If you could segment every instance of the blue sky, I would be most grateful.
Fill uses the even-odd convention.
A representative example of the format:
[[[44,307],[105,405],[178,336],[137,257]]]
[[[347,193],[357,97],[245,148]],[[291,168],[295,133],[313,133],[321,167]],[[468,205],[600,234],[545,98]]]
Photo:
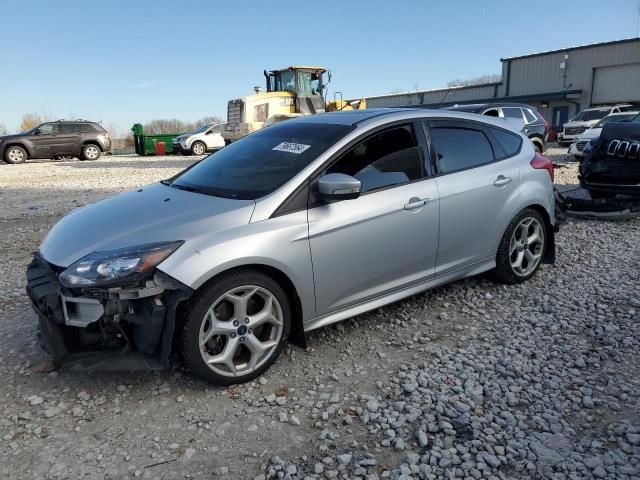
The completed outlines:
[[[118,134],[126,133],[133,123],[159,118],[191,120],[210,115],[226,116],[226,100],[251,93],[254,85],[265,83],[261,71],[296,64],[320,64],[332,69],[333,78],[329,91],[342,90],[345,98],[443,86],[450,80],[500,72],[500,57],[636,36],[638,0],[576,0],[524,2],[509,0],[388,1],[366,0],[271,2],[240,0],[229,2],[181,0],[132,1],[0,0],[2,31],[0,46],[0,120],[11,130],[16,130],[25,111],[57,118],[86,118],[116,126]]]

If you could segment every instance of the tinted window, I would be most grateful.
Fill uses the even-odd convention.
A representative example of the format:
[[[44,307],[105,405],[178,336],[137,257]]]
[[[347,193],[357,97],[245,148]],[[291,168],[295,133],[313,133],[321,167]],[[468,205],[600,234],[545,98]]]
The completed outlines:
[[[526,122],[528,123],[532,123],[536,121],[537,119],[536,115],[530,110],[528,109],[523,109],[524,115],[525,113]]]
[[[522,142],[521,137],[515,134],[501,129],[491,128],[491,132],[500,146],[508,157],[516,155],[520,150]]]
[[[503,107],[502,109],[504,117],[507,118],[515,118],[521,120],[523,120],[523,116],[522,111],[520,108],[514,107]]]
[[[91,124],[86,123],[82,123],[80,124],[76,124],[75,126],[78,130],[79,132],[84,133],[94,133],[98,131],[97,127]]]
[[[38,127],[40,134],[57,134],[58,132],[58,124],[45,124]]]
[[[598,120],[604,117],[611,112],[607,109],[603,110],[593,110],[583,111],[571,119],[571,121],[587,121]]]
[[[433,128],[431,131],[431,141],[437,155],[437,162],[440,172],[447,173],[472,167],[488,163],[494,161],[494,154],[490,142],[482,131],[472,129],[460,128]]]
[[[74,124],[60,124],[59,127],[60,133],[67,134],[76,133],[80,132],[79,131],[78,125]]]
[[[484,112],[484,115],[494,117],[499,117],[499,111],[495,107]]]
[[[359,143],[328,169],[327,173],[342,173],[350,175],[361,181],[363,193],[393,185],[405,183],[422,177],[421,156],[411,125],[405,125],[380,132]]]
[[[175,185],[213,195],[241,199],[255,199],[271,193],[288,181],[308,165],[337,141],[354,128],[350,125],[341,125],[287,121],[262,129],[235,142],[206,158],[191,168],[172,178]]]

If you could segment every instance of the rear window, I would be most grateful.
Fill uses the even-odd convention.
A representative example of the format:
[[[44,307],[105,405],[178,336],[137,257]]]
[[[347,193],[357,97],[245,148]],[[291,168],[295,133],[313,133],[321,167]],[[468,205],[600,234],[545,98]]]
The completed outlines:
[[[520,108],[514,107],[503,107],[502,110],[505,118],[513,118],[521,120],[523,120],[523,116],[522,111]]]
[[[520,136],[510,132],[503,130],[495,128],[490,128],[491,133],[495,138],[499,145],[503,150],[508,158],[519,153],[522,144],[522,140]]]
[[[286,121],[260,130],[235,142],[206,158],[191,168],[174,177],[172,181],[177,187],[184,187],[212,195],[238,199],[256,199],[271,193],[283,185],[306,167],[321,154],[352,130],[354,126],[316,123],[300,123],[293,121]]]

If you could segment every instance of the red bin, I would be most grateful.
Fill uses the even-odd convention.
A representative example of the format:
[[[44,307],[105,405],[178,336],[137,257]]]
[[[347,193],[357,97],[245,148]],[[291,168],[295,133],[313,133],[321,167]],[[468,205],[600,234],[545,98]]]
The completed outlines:
[[[162,156],[166,155],[166,149],[165,142],[156,142],[155,147],[156,155],[162,155]]]

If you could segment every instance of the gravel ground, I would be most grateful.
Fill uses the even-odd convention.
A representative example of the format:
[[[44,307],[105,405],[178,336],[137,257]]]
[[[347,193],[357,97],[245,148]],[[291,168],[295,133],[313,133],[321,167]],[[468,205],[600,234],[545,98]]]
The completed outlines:
[[[640,316],[640,218],[621,223],[568,218],[557,237],[558,260],[555,266],[545,266],[527,284],[505,287],[482,277],[460,281],[310,334],[308,351],[291,347],[259,381],[223,390],[184,375],[179,366],[162,373],[72,373],[55,370],[36,345],[36,320],[24,291],[24,271],[30,256],[56,219],[78,206],[167,177],[194,162],[194,157],[137,158],[112,157],[93,162],[31,162],[21,165],[0,164],[0,248],[0,384],[0,478],[247,478],[251,479],[414,478],[523,479],[640,478],[640,332],[636,326]],[[577,164],[564,160],[563,150],[552,149],[547,153],[557,161],[556,180],[560,188],[577,196]]]

